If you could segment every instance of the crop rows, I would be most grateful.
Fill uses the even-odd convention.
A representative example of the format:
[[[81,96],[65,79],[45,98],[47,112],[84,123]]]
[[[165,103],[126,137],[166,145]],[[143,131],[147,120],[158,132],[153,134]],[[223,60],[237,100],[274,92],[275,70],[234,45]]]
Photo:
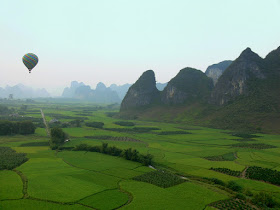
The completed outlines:
[[[230,135],[242,138],[250,138],[248,139],[252,138],[256,138],[260,137],[260,136],[248,133],[233,133]]]
[[[182,131],[163,131],[157,134],[160,135],[170,135],[185,134],[192,134],[190,132]]]
[[[105,130],[107,130],[119,132],[134,133],[142,133],[149,132],[155,130],[160,130],[159,128],[153,127],[136,127],[132,128],[105,128]]]
[[[280,172],[278,171],[266,168],[259,167],[255,166],[250,166],[246,171],[246,177],[251,179],[260,180],[271,183],[271,184],[280,185]]]
[[[151,172],[138,176],[134,177],[133,179],[137,181],[147,182],[148,183],[164,188],[170,187],[184,182],[184,180],[172,173],[166,171],[158,170],[156,171]]]
[[[135,139],[129,137],[121,136],[120,137],[116,136],[100,135],[95,135],[97,136],[84,136],[85,138],[92,139],[108,140],[117,141],[129,141],[138,142],[142,142],[142,141]]]
[[[249,204],[242,200],[236,199],[231,199],[227,200],[224,200],[215,202],[211,204],[208,205],[211,206],[215,208],[224,210],[239,209],[253,210],[257,209],[255,208]]]
[[[231,145],[233,147],[245,148],[256,149],[263,149],[276,148],[276,146],[266,144],[262,143],[255,143],[251,144],[247,143],[240,143]]]
[[[218,172],[226,174],[232,176],[238,177],[242,174],[240,173],[242,172],[233,170],[226,168],[213,168],[211,167],[210,169]]]
[[[204,158],[211,161],[232,161],[236,159],[236,156],[235,158],[234,153],[227,153],[227,154],[215,156],[209,156]]]

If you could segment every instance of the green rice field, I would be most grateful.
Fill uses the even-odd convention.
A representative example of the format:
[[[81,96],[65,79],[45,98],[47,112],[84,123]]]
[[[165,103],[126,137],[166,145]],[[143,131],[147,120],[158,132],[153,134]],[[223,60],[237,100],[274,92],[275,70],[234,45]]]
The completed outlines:
[[[86,144],[90,146],[99,146],[103,143],[122,149],[132,148],[144,155],[149,154],[153,156],[152,167],[145,166],[138,162],[131,161],[120,157],[101,153],[87,151],[53,150],[48,146],[49,138],[44,127],[37,127],[35,133],[31,135],[22,135],[0,136],[0,147],[9,147],[19,153],[25,153],[28,160],[21,165],[11,170],[0,170],[0,209],[42,209],[174,209],[212,209],[216,206],[223,206],[223,201],[227,202],[237,196],[238,192],[228,186],[231,181],[242,188],[241,194],[245,197],[245,201],[235,201],[236,205],[240,203],[256,208],[263,209],[254,205],[251,201],[255,195],[261,192],[269,193],[276,202],[280,202],[280,187],[263,180],[249,179],[246,175],[246,170],[251,166],[256,166],[280,172],[280,136],[259,133],[247,139],[233,134],[228,130],[221,130],[176,123],[127,120],[135,126],[125,126],[116,124],[120,119],[108,116],[107,112],[115,112],[119,110],[110,110],[105,107],[94,110],[95,105],[89,104],[29,104],[25,116],[32,116],[32,119],[43,120],[38,110],[42,109],[48,122],[55,117],[61,124],[66,123],[67,127],[62,128],[69,136],[70,140],[62,146],[72,148],[81,144]],[[167,171],[183,181],[169,187],[161,187],[148,182],[136,181],[134,177],[141,177],[156,170]],[[104,122],[103,128],[86,127],[85,122]],[[78,117],[84,117],[79,128],[67,125]],[[239,171],[238,176],[232,176],[222,171]],[[19,110],[21,106],[9,103],[9,107]],[[211,170],[211,168],[221,168],[221,170]],[[210,180],[220,180],[216,182]]]

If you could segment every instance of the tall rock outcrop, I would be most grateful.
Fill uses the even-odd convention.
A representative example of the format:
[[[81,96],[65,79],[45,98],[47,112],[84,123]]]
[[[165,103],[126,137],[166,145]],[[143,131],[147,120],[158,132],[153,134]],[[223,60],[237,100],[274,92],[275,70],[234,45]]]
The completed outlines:
[[[121,104],[121,106],[120,111],[124,111],[138,108],[147,106],[153,103],[157,100],[159,99],[159,95],[160,95],[158,90],[156,87],[155,75],[153,71],[149,70],[145,72],[142,75],[129,89]]]
[[[250,81],[257,79],[263,79],[266,77],[264,71],[264,63],[263,59],[256,54],[257,53],[252,52],[250,48],[245,49],[239,57],[229,66],[221,76],[218,81],[215,87],[211,97],[211,102],[218,105],[222,105],[226,104],[230,101],[234,100],[237,96],[244,95],[248,95],[251,89],[249,87]]]
[[[95,90],[93,90],[93,94],[90,98],[93,102],[106,103],[120,103],[121,101],[116,91],[114,91],[110,88],[109,87],[107,88],[104,83],[100,82],[97,85]]]
[[[78,88],[86,85],[82,82],[72,81],[70,87],[68,87],[64,88],[64,90],[62,94],[62,97],[67,98],[73,98],[75,95],[75,93],[77,89]]]
[[[216,64],[214,64],[210,66],[206,69],[205,74],[209,77],[213,79],[214,84],[215,86],[219,78],[223,73],[230,65],[232,62],[231,60],[227,60]]]
[[[206,101],[209,96],[211,91],[213,88],[213,83],[212,79],[208,78],[202,71],[191,68],[184,68],[172,79],[168,83],[168,84],[163,91],[161,95],[161,101],[165,104],[171,105],[174,104],[182,104],[186,102],[202,101]]]
[[[121,101],[123,98],[124,98],[128,90],[131,85],[132,84],[127,84],[121,85],[111,84],[109,88],[114,91],[116,91]]]

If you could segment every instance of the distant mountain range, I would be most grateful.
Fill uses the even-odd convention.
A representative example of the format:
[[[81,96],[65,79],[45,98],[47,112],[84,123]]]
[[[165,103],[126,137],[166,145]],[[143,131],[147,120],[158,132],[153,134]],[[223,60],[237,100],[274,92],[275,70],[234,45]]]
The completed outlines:
[[[166,87],[161,92],[156,88],[155,77],[153,70],[146,71],[142,75],[129,89],[121,104],[120,115],[121,117],[172,121],[189,123],[209,126],[226,129],[236,129],[269,132],[280,132],[279,128],[280,122],[280,47],[270,53],[263,59],[255,53],[249,48],[245,49],[235,61],[225,61],[212,65],[208,67],[206,73],[192,68],[184,68],[172,79],[168,83]]]
[[[9,95],[12,94],[14,99],[31,98],[35,98],[42,97],[42,98],[46,97],[50,97],[50,95],[44,88],[40,89],[35,89],[31,87],[24,86],[23,84],[17,84],[19,85],[11,86],[6,86],[5,88],[1,88],[0,86],[0,98],[9,98]]]
[[[120,103],[126,94],[131,85],[131,84],[118,85],[114,84],[113,84],[108,87],[106,87],[104,83],[100,82],[97,84],[96,89],[92,89],[90,86],[86,85],[82,82],[72,81],[70,87],[66,87],[63,92],[62,95],[63,98],[72,98],[76,99],[85,100],[97,103]],[[159,90],[163,90],[163,89],[166,85],[166,83],[157,83],[157,86]]]

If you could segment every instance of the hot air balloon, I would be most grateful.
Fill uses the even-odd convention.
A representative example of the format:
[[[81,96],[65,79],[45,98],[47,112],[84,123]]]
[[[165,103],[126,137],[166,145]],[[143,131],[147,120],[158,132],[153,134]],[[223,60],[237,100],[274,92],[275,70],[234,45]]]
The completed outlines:
[[[22,59],[25,66],[28,68],[29,72],[30,74],[31,72],[31,70],[36,66],[38,62],[38,58],[35,54],[31,53],[28,53],[24,55]]]

